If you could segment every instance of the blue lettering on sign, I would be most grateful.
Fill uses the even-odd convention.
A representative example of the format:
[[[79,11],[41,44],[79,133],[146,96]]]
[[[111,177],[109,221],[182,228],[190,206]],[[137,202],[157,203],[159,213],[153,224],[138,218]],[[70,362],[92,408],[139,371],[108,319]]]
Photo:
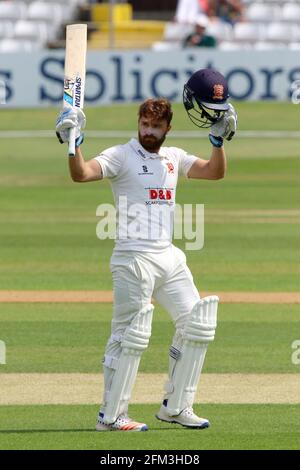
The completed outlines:
[[[85,102],[92,103],[101,99],[101,98],[104,94],[106,90],[106,84],[105,80],[101,74],[98,71],[89,69],[86,73],[85,97]],[[89,84],[93,78],[94,78],[99,85],[98,89],[94,95],[89,94],[90,88]]]
[[[156,97],[164,96],[167,99],[171,100],[175,100],[178,96],[178,90],[168,94],[167,93],[163,93],[159,90],[158,81],[163,77],[169,76],[172,79],[176,81],[178,78],[178,73],[176,70],[162,69],[160,70],[154,74],[151,80],[151,93]]]
[[[189,81],[188,80],[197,69],[199,67],[194,66],[194,68],[192,69],[187,69],[183,71],[184,75],[185,75],[186,79],[185,81]],[[188,62],[193,63],[194,63],[196,59],[194,55],[189,55],[186,57]]]
[[[7,81],[12,79],[12,73],[13,72],[9,71],[0,70],[0,79],[1,81],[3,77],[3,79],[5,87],[5,104],[9,102],[12,99],[13,95],[13,90],[9,85]]]
[[[122,87],[124,74],[123,73],[123,62],[121,57],[119,56],[113,56],[112,55],[111,60],[115,66],[115,81],[116,87],[114,96],[111,97],[112,101],[125,101],[126,97],[124,95]]]
[[[41,75],[52,83],[57,84],[57,95],[50,94],[45,85],[41,85],[39,92],[39,96],[41,101],[49,101],[53,103],[56,103],[62,100],[63,90],[63,79],[64,63],[64,59],[52,58],[48,57],[42,61],[40,68]],[[48,69],[49,66],[57,65],[60,71],[60,75],[56,75]]]
[[[145,97],[142,92],[142,80],[143,76],[141,70],[134,70],[130,72],[133,77],[134,81],[134,94],[132,97],[132,101],[141,101],[145,99]],[[140,63],[142,60],[141,56],[136,56],[135,58],[135,62]]]
[[[145,99],[145,97],[142,93],[142,79],[141,72],[139,71],[132,71],[131,73],[134,79],[134,94],[131,99],[133,101],[141,101]]]
[[[283,73],[283,68],[279,68],[274,70],[264,69],[260,69],[260,72],[264,74],[266,78],[266,84],[265,93],[260,96],[260,99],[276,99],[277,95],[273,93],[272,93],[271,89],[272,89],[273,78],[277,75]]]
[[[290,72],[288,76],[289,81],[289,85],[287,95],[288,99],[290,99],[292,95],[293,91],[291,87],[292,83],[296,81],[296,80],[300,80],[300,69],[299,67],[297,68],[293,68]]]
[[[41,101],[49,101],[53,103],[59,102],[62,98],[64,67],[64,61],[65,60],[51,57],[47,57],[42,62],[40,66],[41,75],[48,81],[50,85],[57,84],[57,94],[52,94],[44,83],[39,90],[39,96]],[[85,92],[85,101],[91,103],[99,100],[103,95],[106,89],[106,85],[105,80],[101,74],[95,70],[87,70],[86,74],[87,82]],[[74,102],[75,106],[80,106],[82,90],[82,83],[81,78],[78,77],[75,84],[75,97]],[[90,80],[94,78],[99,85],[94,94],[89,94],[89,89],[88,80]],[[59,66],[59,73],[55,74],[52,70],[53,66]],[[68,97],[68,102],[73,105],[72,97]]]
[[[206,68],[211,69],[218,68],[216,67],[215,67],[213,62],[212,61],[208,61],[205,67]]]
[[[261,66],[260,61],[255,59],[244,67],[233,65],[239,63],[240,54],[228,53],[229,63],[225,62],[224,58],[220,59],[214,53],[210,56],[205,53],[204,58],[198,53],[179,53],[178,61],[172,60],[170,68],[166,64],[166,55],[139,52],[133,53],[113,53],[109,55],[104,54],[103,66],[100,58],[98,65],[94,60],[94,69],[87,69],[87,79],[84,91],[82,80],[78,77],[74,86],[74,106],[80,106],[81,97],[84,92],[87,104],[122,102],[131,102],[142,101],[149,96],[157,97],[162,96],[172,101],[180,101],[183,85],[196,69],[213,67],[219,70],[225,75],[229,85],[230,98],[238,100],[259,99],[274,100],[290,98],[291,93],[290,86],[296,79],[300,80],[300,67],[293,68],[292,56],[287,58],[289,66],[285,67],[273,60],[265,66]],[[50,54],[42,56],[39,66],[41,83],[38,87],[39,104],[57,104],[62,98],[63,91],[64,59],[60,56],[54,56]],[[12,81],[13,71],[0,70],[0,78],[6,91],[6,101],[12,101],[12,97],[19,94],[15,92]]]
[[[246,99],[250,97],[254,90],[254,79],[249,71],[245,69],[241,68],[236,68],[238,69],[234,69],[228,73],[225,77],[228,83],[229,93],[230,97],[234,99],[239,100]],[[232,78],[236,76],[237,75],[244,76],[248,82],[248,89],[244,92],[239,94],[234,91],[234,87],[230,87],[230,81]]]

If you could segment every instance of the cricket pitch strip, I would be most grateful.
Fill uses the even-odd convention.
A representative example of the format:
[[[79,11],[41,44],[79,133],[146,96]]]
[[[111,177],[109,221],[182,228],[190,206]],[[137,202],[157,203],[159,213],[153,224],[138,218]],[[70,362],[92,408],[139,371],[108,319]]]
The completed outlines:
[[[103,374],[62,373],[14,373],[8,374],[2,373],[0,377],[1,384],[0,405],[27,405],[62,404],[66,405],[85,404],[97,404],[101,402],[103,387]],[[196,397],[196,403],[233,404],[300,404],[300,374],[203,374]],[[131,403],[160,403],[163,395],[163,386],[167,378],[166,374],[147,374],[139,373],[137,379]]]
[[[113,291],[46,291],[42,290],[38,291],[6,290],[0,290],[0,303],[88,303],[109,303],[113,302]],[[276,304],[300,304],[300,292],[200,292],[202,297],[209,295],[219,295],[221,303],[233,303]]]

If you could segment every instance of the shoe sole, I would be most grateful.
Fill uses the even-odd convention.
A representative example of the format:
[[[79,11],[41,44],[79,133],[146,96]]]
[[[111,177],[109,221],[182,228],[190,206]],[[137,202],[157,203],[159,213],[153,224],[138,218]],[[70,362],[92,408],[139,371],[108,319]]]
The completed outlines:
[[[200,425],[190,425],[184,424],[174,420],[167,420],[162,418],[157,415],[155,415],[156,418],[161,421],[164,422],[171,424],[178,424],[184,427],[191,429],[205,429],[210,427],[210,423],[208,422],[204,423]]]
[[[149,430],[148,426],[144,426],[144,427],[140,429],[136,429],[126,430],[112,428],[106,429],[97,429],[97,427],[94,429],[98,432],[114,432],[118,431],[127,432],[145,432]]]

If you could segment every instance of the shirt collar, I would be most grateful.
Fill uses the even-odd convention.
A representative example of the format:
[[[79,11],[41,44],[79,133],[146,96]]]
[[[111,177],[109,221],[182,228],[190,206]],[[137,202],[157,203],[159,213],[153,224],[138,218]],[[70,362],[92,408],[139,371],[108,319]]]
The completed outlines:
[[[166,158],[166,155],[165,157],[162,147],[160,150],[160,154],[155,153],[151,153],[144,149],[142,145],[139,143],[137,139],[133,138],[129,141],[129,143],[135,152],[136,153],[145,160],[151,158],[151,159],[160,158]]]

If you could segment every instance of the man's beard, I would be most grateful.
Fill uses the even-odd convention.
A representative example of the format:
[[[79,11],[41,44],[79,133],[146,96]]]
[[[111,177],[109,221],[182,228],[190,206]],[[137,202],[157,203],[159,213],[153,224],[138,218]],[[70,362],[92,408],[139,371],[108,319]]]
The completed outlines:
[[[159,139],[152,135],[141,136],[140,131],[138,135],[139,139],[139,142],[143,147],[146,150],[151,153],[154,153],[159,150],[166,138],[166,134],[165,134]]]

